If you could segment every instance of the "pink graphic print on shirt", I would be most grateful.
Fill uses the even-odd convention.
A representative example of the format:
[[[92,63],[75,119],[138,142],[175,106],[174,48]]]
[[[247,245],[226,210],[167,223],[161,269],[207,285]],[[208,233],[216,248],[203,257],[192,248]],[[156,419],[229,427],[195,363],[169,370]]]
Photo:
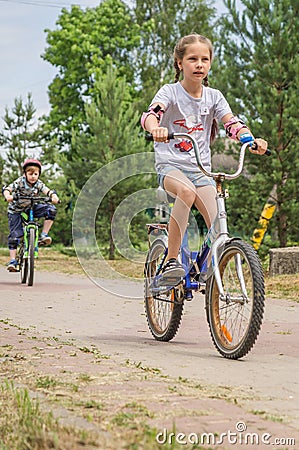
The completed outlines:
[[[201,123],[197,124],[199,125],[188,126],[187,123],[186,119],[180,119],[173,122],[174,124],[184,128],[186,129],[188,133],[191,133],[195,131],[203,131],[204,129]],[[188,140],[184,140],[180,142],[176,144],[175,143],[175,148],[177,148],[182,152],[189,152],[192,148],[192,143]]]

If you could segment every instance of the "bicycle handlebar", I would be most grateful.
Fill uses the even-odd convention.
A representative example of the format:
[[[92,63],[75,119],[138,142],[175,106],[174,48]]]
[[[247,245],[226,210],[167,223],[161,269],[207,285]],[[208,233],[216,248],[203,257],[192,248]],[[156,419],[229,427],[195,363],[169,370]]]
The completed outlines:
[[[172,133],[168,135],[168,140],[180,138],[184,138],[189,139],[192,143],[195,153],[198,165],[200,170],[207,176],[213,178],[224,178],[228,180],[235,179],[239,177],[243,169],[246,147],[250,146],[251,142],[247,142],[242,145],[240,152],[239,161],[238,166],[236,172],[232,174],[228,174],[220,172],[210,172],[206,169],[203,166],[200,155],[197,143],[195,139],[191,135],[187,133]],[[150,134],[148,134],[144,137],[149,141],[153,141],[153,136]],[[269,149],[264,153],[268,156],[272,153]]]
[[[43,202],[46,203],[52,203],[52,197],[47,197],[49,196],[43,197],[33,196],[25,196],[15,193],[13,195],[14,200],[29,200],[33,201],[33,203]],[[60,199],[58,203],[61,203]]]

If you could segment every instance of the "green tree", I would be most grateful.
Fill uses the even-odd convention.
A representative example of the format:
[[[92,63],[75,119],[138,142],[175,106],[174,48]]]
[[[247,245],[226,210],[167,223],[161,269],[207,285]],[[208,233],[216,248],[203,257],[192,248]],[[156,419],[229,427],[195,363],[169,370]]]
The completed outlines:
[[[125,78],[120,78],[116,69],[111,66],[107,69],[107,74],[97,81],[94,88],[97,92],[96,98],[85,105],[86,123],[90,131],[89,135],[83,132],[73,131],[72,147],[75,157],[71,160],[65,157],[61,160],[61,165],[69,181],[74,187],[74,193],[77,194],[91,176],[99,169],[125,155],[146,151],[146,145],[143,135],[141,137],[138,126],[139,115],[131,98],[130,89]],[[110,189],[99,208],[97,223],[97,234],[103,251],[107,251],[111,260],[115,258],[115,249],[110,226],[117,205],[131,193],[143,187],[148,187],[152,180],[151,176],[138,178],[130,179],[124,178],[122,182]],[[118,175],[121,181],[127,169],[123,167]]]
[[[143,2],[138,0],[133,7],[120,0],[104,0],[98,7],[83,9],[74,5],[70,11],[63,9],[57,21],[55,30],[47,30],[47,47],[43,55],[44,59],[57,68],[58,73],[49,87],[49,96],[51,110],[48,120],[61,148],[71,142],[72,129],[89,131],[85,128],[85,115],[84,104],[93,98],[95,81],[111,63],[117,67],[121,76],[125,75],[133,93],[140,98],[140,111],[144,109],[153,94],[162,84],[173,80],[172,53],[176,41],[183,35],[195,31],[214,39],[213,25],[211,21],[215,16],[215,9],[207,2],[195,0],[181,2],[165,0],[157,2],[150,0]]]
[[[71,10],[63,9],[57,21],[55,31],[47,30],[47,46],[42,58],[57,68],[58,72],[49,87],[49,98],[51,106],[51,111],[49,117],[49,122],[58,139],[58,144],[62,147],[66,144],[70,144],[72,129],[87,131],[85,126],[86,122],[84,104],[94,98],[94,86],[99,74],[105,73],[109,61],[119,68],[120,74],[126,75],[128,83],[132,83],[134,76],[134,67],[132,63],[132,52],[139,44],[139,27],[134,21],[129,7],[120,0],[104,0],[98,7],[82,9],[77,6],[72,6]]]
[[[53,31],[47,30],[47,47],[42,57],[57,68],[58,73],[49,87],[51,110],[49,117],[46,122],[44,135],[53,140],[57,139],[57,144],[63,151],[59,164],[63,169],[68,181],[69,197],[69,204],[73,206],[75,197],[91,174],[110,160],[119,157],[115,152],[119,140],[127,141],[123,131],[113,136],[113,152],[109,151],[109,144],[103,131],[107,125],[107,121],[113,124],[111,114],[115,114],[117,107],[111,105],[109,94],[105,100],[106,104],[101,100],[99,87],[102,79],[111,65],[118,69],[117,78],[126,75],[126,85],[122,88],[126,95],[126,100],[122,102],[122,109],[125,105],[129,112],[134,105],[136,114],[130,122],[130,134],[135,137],[121,149],[123,155],[145,148],[139,122],[141,113],[156,90],[162,83],[173,80],[172,51],[178,38],[193,31],[209,35],[213,40],[213,29],[208,20],[215,15],[215,10],[202,1],[178,2],[173,3],[165,0],[161,3],[147,2],[143,4],[138,1],[135,7],[130,8],[120,0],[105,0],[97,7],[84,10],[74,5],[70,11],[63,9]],[[112,201],[105,208],[101,237],[106,231],[108,222],[107,211],[114,212]],[[101,122],[101,127],[97,128],[95,121]],[[110,243],[110,255],[114,252]],[[137,238],[138,231],[133,233]],[[124,191],[129,191],[127,186]]]
[[[299,104],[298,93],[299,61],[298,47],[299,33],[299,2],[287,0],[241,0],[243,8],[236,7],[235,0],[224,0],[230,14],[223,16],[220,34],[222,38],[218,53],[221,61],[221,72],[218,76],[219,86],[228,99],[236,114],[245,117],[250,127],[256,136],[261,136],[268,140],[273,155],[269,158],[252,155],[248,156],[247,168],[253,176],[247,180],[250,185],[245,191],[238,191],[238,196],[232,206],[232,211],[238,212],[241,204],[246,207],[250,204],[252,220],[250,222],[253,230],[265,202],[274,185],[277,185],[277,197],[276,228],[280,246],[286,246],[290,242],[299,242],[297,219],[299,211],[298,192],[296,185],[299,173],[298,155],[296,139],[296,130],[299,125]],[[254,200],[248,201],[248,191]]]
[[[173,59],[173,50],[175,45],[179,38],[192,32],[196,32],[200,34],[206,35],[213,41],[215,36],[213,25],[213,20],[215,17],[215,8],[211,7],[208,2],[201,0],[181,0],[162,0],[158,1],[154,0],[136,0],[135,13],[136,19],[141,31],[141,42],[138,51],[138,57],[137,64],[143,102],[146,106],[155,92],[161,85],[167,82],[172,82],[174,78]]]
[[[40,143],[37,139],[35,128],[36,124],[35,117],[36,110],[33,103],[31,94],[29,93],[27,97],[27,103],[24,103],[22,98],[15,98],[11,113],[6,106],[5,110],[5,114],[3,118],[4,122],[3,130],[0,131],[0,145],[6,150],[6,154],[5,158],[6,162],[6,166],[3,177],[10,179],[16,178],[22,174],[22,164],[25,158],[30,154],[36,153],[40,147]]]

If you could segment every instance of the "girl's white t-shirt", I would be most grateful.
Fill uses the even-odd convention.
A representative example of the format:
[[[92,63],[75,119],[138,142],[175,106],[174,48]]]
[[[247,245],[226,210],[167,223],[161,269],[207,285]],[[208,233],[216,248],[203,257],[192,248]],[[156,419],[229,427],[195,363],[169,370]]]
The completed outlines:
[[[159,125],[168,128],[169,133],[178,132],[190,133],[197,141],[202,162],[204,167],[211,171],[210,135],[213,119],[220,121],[226,114],[231,113],[231,109],[228,103],[220,91],[212,88],[203,86],[201,98],[195,98],[189,95],[182,86],[180,82],[172,84],[167,84],[160,88],[150,104],[159,102],[165,106],[165,112]],[[157,171],[165,165],[170,165],[176,168],[188,171],[198,171],[196,156],[189,140],[176,139],[166,143],[154,142],[156,167]]]

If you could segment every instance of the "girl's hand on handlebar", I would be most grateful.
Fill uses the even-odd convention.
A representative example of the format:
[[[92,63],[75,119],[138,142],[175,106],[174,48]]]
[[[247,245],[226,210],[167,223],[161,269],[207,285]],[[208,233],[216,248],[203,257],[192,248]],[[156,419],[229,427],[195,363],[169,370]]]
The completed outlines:
[[[153,140],[157,142],[165,142],[165,143],[169,142],[168,135],[168,129],[164,127],[156,127],[151,130],[152,137],[153,135]]]
[[[263,139],[259,138],[255,139],[253,144],[252,147],[249,148],[251,152],[251,153],[258,154],[262,155],[263,153],[264,155],[267,150],[268,144],[268,142]]]

